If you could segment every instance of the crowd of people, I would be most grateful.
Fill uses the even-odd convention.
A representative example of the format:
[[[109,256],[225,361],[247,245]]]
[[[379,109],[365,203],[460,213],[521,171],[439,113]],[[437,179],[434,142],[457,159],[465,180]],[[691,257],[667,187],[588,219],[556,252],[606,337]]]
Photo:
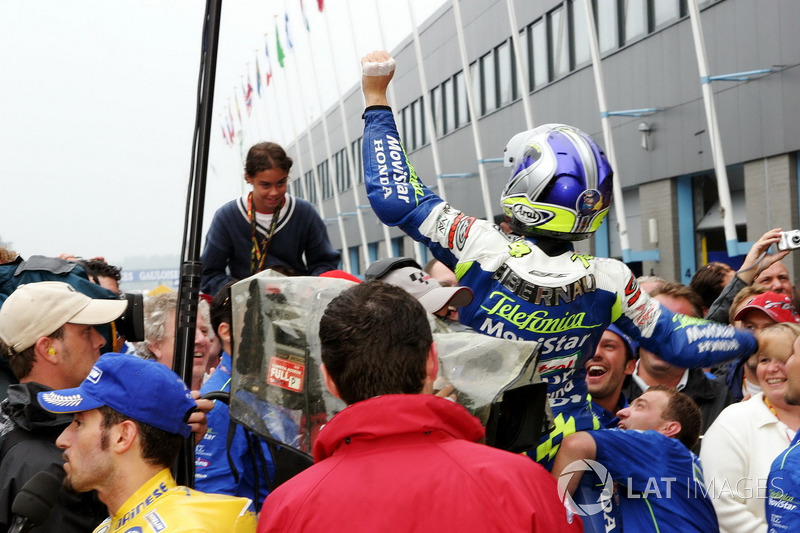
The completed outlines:
[[[340,260],[314,207],[285,191],[293,161],[276,143],[259,143],[249,150],[243,176],[253,190],[220,208],[207,234],[189,383],[174,373],[178,297],[169,290],[144,299],[142,339],[126,339],[114,325],[129,305],[120,295],[120,270],[99,258],[87,261],[71,256],[25,260],[1,248],[0,292],[0,532],[24,523],[46,532],[182,531],[235,532],[456,530],[461,531],[790,531],[800,523],[797,432],[800,427],[800,318],[795,287],[782,260],[789,252],[767,253],[780,240],[781,228],[769,230],[753,245],[738,271],[720,262],[700,267],[689,285],[653,277],[637,278],[623,262],[576,253],[571,242],[591,237],[610,208],[613,172],[601,149],[588,135],[568,125],[550,124],[513,136],[503,156],[512,173],[501,197],[502,221],[486,221],[467,215],[429,191],[408,161],[385,95],[395,69],[392,57],[376,51],[363,58],[365,186],[376,216],[428,246],[433,258],[424,268],[409,258],[389,258],[372,263],[362,280],[336,270]],[[233,284],[268,269],[287,276],[333,276],[352,281],[325,309],[318,327],[324,387],[345,405],[314,437],[313,465],[287,479],[281,444],[234,421],[226,401],[235,372]],[[521,455],[485,445],[486,429],[442,377],[435,333],[482,334],[531,344],[537,350],[536,377],[546,383],[552,421],[536,446]],[[64,481],[49,516],[21,517],[12,505],[29,480],[43,470]],[[194,489],[178,484],[171,469],[187,443],[194,452]]]

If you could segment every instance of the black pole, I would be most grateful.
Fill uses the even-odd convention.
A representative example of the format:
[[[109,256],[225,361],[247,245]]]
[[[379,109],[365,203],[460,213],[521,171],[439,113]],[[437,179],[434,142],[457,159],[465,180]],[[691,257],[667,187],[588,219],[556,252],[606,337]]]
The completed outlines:
[[[192,383],[193,352],[201,272],[202,267],[199,260],[202,222],[209,152],[209,146],[221,12],[221,0],[207,0],[202,39],[201,63],[198,84],[198,104],[192,150],[192,164],[189,182],[180,280],[176,318],[175,358],[172,367],[190,388]],[[194,443],[191,437],[184,443],[175,470],[175,478],[179,485],[194,487]]]

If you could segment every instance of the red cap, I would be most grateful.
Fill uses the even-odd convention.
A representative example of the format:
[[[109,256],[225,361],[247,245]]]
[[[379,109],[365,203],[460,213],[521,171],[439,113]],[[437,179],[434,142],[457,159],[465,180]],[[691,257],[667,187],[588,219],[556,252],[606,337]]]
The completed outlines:
[[[345,271],[336,269],[338,270],[333,270],[322,273],[318,276],[323,277],[338,278],[348,280],[357,283],[361,283],[361,280],[357,277]]]
[[[771,318],[777,322],[800,323],[800,317],[792,304],[791,300],[788,296],[769,291],[767,292],[757,295],[748,301],[746,305],[739,310],[735,315],[734,320],[740,320],[745,313],[751,310],[759,310],[765,313]]]

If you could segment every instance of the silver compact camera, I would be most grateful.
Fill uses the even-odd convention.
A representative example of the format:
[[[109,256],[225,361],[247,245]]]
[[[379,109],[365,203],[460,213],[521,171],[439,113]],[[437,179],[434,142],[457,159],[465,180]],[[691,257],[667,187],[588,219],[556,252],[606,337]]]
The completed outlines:
[[[800,248],[800,230],[792,230],[790,231],[781,232],[780,236],[780,240],[778,244],[778,250],[782,251],[787,250],[792,250]]]

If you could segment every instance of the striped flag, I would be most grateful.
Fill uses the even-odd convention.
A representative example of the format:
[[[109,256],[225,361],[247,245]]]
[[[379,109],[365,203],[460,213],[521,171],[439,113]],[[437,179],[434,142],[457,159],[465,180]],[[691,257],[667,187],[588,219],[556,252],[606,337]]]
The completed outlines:
[[[252,110],[252,102],[253,90],[251,81],[250,77],[249,68],[248,70],[248,77],[246,89],[245,94],[245,98],[247,114],[249,116],[251,116]]]
[[[285,12],[285,27],[287,42],[288,50],[291,52],[293,48],[293,42],[291,36],[290,25],[289,21],[288,12]]]
[[[259,65],[257,55],[256,56],[256,70],[257,88],[257,92],[259,97],[261,97],[261,77]]]
[[[242,115],[241,116],[240,106],[238,101],[238,97],[235,91],[234,93],[234,98],[236,106],[237,113],[239,120],[240,126],[243,126]]]
[[[265,54],[267,61],[266,84],[268,87],[270,83],[272,75],[271,62],[268,47],[268,40],[265,34]]]

